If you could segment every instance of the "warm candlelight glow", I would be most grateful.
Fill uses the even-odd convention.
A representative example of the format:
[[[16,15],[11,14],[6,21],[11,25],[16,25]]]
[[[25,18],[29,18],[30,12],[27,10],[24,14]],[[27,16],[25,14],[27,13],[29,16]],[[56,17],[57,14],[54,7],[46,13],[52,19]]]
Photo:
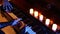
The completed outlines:
[[[50,19],[46,19],[45,23],[48,27],[50,23]]]
[[[31,7],[30,12],[30,14],[33,15],[33,11],[34,11]]]
[[[50,19],[50,25],[54,24],[53,23],[52,19],[51,21]]]
[[[57,30],[57,24],[53,24],[52,26],[52,30],[55,31]]]
[[[1,7],[3,5],[1,4],[0,4]]]
[[[38,18],[38,11],[35,11],[34,13],[34,17],[37,18]]]
[[[43,15],[41,15],[43,14],[39,15],[39,20],[42,21],[43,21]]]
[[[10,1],[12,0],[7,0]]]

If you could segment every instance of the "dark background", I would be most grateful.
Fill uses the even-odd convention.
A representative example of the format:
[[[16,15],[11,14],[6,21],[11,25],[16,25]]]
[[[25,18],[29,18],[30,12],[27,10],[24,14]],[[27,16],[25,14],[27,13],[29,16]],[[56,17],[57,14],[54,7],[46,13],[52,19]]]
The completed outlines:
[[[56,24],[60,25],[60,0],[12,0],[13,3],[19,8],[26,12],[30,12],[29,11],[30,8],[34,8],[34,9],[39,11],[40,12],[45,16],[48,18],[52,19],[54,22],[54,23],[58,23]]]

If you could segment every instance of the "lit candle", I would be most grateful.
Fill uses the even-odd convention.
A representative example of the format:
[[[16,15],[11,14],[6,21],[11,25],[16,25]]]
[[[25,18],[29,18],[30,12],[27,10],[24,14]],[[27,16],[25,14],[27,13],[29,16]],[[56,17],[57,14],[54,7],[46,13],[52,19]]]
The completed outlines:
[[[45,26],[49,26],[50,22],[50,19],[46,19],[45,24],[47,25]]]
[[[33,15],[33,11],[34,11],[31,7],[30,12],[30,14]]]
[[[38,18],[38,11],[35,11],[34,13],[34,17],[37,18]]]
[[[39,20],[42,21],[43,21],[43,15],[41,13],[39,16]]]
[[[52,26],[52,30],[55,32],[57,29],[57,24],[53,24]]]

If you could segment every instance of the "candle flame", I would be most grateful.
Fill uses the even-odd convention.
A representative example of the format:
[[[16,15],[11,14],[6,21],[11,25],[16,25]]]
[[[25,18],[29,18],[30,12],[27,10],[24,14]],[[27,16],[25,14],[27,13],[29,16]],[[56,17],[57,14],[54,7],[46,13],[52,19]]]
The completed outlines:
[[[38,11],[35,11],[34,13],[34,17],[36,17],[37,19],[38,15]]]
[[[42,21],[43,19],[43,15],[39,15],[39,20]]]
[[[52,30],[55,31],[56,31],[57,27],[57,24],[53,24],[52,26]]]
[[[46,19],[45,24],[48,26],[50,23],[50,19]]]
[[[33,11],[34,11],[32,7],[30,10],[30,14],[33,15]]]

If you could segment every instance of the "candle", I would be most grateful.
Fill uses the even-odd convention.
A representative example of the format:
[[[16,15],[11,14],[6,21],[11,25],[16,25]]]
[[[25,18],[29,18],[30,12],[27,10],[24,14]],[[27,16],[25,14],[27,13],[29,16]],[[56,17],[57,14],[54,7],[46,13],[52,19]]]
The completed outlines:
[[[38,11],[35,11],[34,13],[34,17],[37,18],[38,18]]]
[[[47,25],[45,26],[49,26],[50,22],[50,19],[46,19],[45,24]]]
[[[42,21],[43,21],[43,15],[41,13],[39,16],[39,20]]]
[[[53,24],[52,26],[52,30],[55,32],[57,29],[57,24]]]
[[[34,11],[31,7],[30,12],[30,14],[33,15],[33,11]]]

